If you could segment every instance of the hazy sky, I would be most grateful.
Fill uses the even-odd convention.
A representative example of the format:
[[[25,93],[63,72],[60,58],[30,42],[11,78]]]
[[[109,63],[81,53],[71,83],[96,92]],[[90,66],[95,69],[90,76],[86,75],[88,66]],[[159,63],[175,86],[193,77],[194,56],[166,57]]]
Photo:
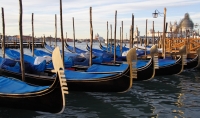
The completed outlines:
[[[63,26],[64,34],[67,32],[69,38],[73,38],[73,32],[72,17],[74,17],[75,23],[75,28],[76,38],[81,39],[90,38],[89,10],[89,8],[92,7],[92,13],[94,36],[97,32],[101,36],[105,38],[107,33],[105,28],[107,28],[106,24],[107,20],[110,26],[111,23],[113,28],[112,30],[114,34],[115,11],[117,10],[117,38],[119,38],[121,23],[122,20],[124,23],[124,38],[126,38],[126,32],[129,38],[129,31],[131,23],[132,18],[132,14],[134,14],[135,20],[135,29],[137,25],[141,35],[145,35],[145,31],[146,19],[148,19],[148,30],[152,28],[152,22],[154,21],[156,31],[162,31],[163,25],[163,19],[162,15],[157,18],[152,18],[152,14],[156,9],[162,13],[165,6],[167,8],[166,21],[174,23],[174,20],[178,22],[183,18],[185,13],[189,13],[191,18],[194,23],[200,23],[200,10],[199,6],[200,4],[200,0],[143,0],[80,0],[62,0],[63,14]],[[35,36],[39,37],[45,34],[45,36],[55,36],[55,14],[57,14],[57,18],[58,32],[57,36],[60,37],[60,0],[22,0],[23,4],[23,35],[30,35],[32,31],[31,22],[32,13],[34,13],[34,26]],[[18,24],[19,20],[19,0],[0,0],[0,7],[4,8],[5,23],[6,29],[6,35],[19,35],[19,28]],[[2,32],[2,20],[0,20],[1,27],[0,32]]]

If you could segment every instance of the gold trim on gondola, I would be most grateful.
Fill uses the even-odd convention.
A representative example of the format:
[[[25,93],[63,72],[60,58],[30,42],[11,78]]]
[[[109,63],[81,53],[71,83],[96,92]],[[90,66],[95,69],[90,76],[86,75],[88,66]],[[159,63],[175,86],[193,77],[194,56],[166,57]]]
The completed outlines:
[[[65,105],[65,94],[68,94],[67,80],[66,79],[64,71],[64,64],[61,58],[60,50],[59,47],[56,47],[53,52],[52,55],[53,58],[52,59],[53,64],[54,68],[55,71],[58,72],[59,77],[60,81],[61,88],[62,90],[61,89],[63,96],[63,105],[64,107]],[[61,114],[64,110],[64,108],[63,106],[63,111],[62,109]]]
[[[126,57],[127,59],[127,63],[129,64],[130,70],[130,78],[133,79],[137,79],[137,70],[136,65],[137,57],[136,52],[136,48],[131,48],[128,52]]]
[[[157,69],[159,69],[158,60],[158,54],[157,56],[158,50],[157,45],[153,45],[150,50],[150,54],[152,59],[153,57],[154,70]]]
[[[154,69],[159,69],[159,68],[158,55],[156,55],[153,57],[154,61]]]
[[[186,47],[185,45],[183,46],[179,49],[179,53],[181,57],[182,61],[182,68],[180,72],[176,74],[180,74],[184,69],[184,65],[188,64],[187,63],[187,59],[186,61],[187,58]]]

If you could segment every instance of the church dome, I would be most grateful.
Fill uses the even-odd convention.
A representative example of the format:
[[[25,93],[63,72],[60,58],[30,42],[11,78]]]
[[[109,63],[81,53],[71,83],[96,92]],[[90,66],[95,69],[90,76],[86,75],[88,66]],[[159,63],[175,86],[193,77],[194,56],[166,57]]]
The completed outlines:
[[[180,28],[193,29],[194,25],[193,21],[191,20],[188,13],[186,13],[185,16],[180,22],[179,26]]]

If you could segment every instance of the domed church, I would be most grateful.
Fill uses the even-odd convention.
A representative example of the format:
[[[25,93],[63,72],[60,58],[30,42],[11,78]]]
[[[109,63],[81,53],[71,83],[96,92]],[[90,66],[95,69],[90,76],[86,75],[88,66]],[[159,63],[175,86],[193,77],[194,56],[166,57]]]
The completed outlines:
[[[192,20],[190,18],[188,13],[186,13],[184,17],[180,22],[179,25],[179,29],[182,29],[182,31],[191,30],[193,30],[194,26],[194,24]]]
[[[170,22],[167,29],[168,29],[168,32],[166,33],[166,37],[171,37],[171,35],[174,37],[186,37],[186,35],[187,33],[187,36],[192,37],[194,33],[195,33],[197,37],[198,31],[197,32],[194,28],[194,24],[192,20],[190,18],[189,13],[185,13],[184,18],[180,20],[180,21],[178,24],[176,20],[173,24]],[[153,31],[151,28],[148,32],[148,35],[147,36],[151,37],[153,32]],[[154,32],[154,36],[161,36],[162,34],[162,32],[158,33],[159,32]],[[172,35],[171,33],[172,30]]]
[[[169,28],[169,29],[172,28],[173,35],[174,34],[176,34],[172,36],[174,36],[176,35],[176,36],[180,37],[182,34],[182,37],[186,37],[186,35],[190,37],[192,37],[194,33],[196,33],[198,32],[194,30],[194,24],[192,20],[190,18],[189,13],[185,13],[184,18],[180,20],[179,24],[177,24],[176,20],[173,26],[170,21]],[[170,37],[171,35],[169,32],[168,36]]]

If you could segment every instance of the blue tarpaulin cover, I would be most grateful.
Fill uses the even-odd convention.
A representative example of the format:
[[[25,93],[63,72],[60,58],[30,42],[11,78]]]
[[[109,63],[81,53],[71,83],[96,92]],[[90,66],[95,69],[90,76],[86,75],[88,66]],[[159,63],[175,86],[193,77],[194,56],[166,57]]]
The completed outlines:
[[[82,57],[80,55],[73,53],[68,53],[66,52],[64,53],[65,57],[64,59],[65,63],[64,61],[65,67],[65,68],[69,68],[73,66],[74,65],[79,65],[88,66],[89,64],[89,59]],[[46,52],[42,50],[36,49],[34,49],[34,54],[37,56],[48,56],[52,57],[52,54]]]
[[[18,61],[13,60],[5,58],[0,57],[0,68],[8,70],[13,72],[20,73],[21,71],[20,62]],[[31,73],[42,72],[45,70],[46,62],[47,61],[44,61],[42,62],[38,65],[34,65],[28,62],[24,62],[25,66],[25,70],[27,73]]]
[[[173,64],[177,63],[175,62],[177,61],[173,59],[169,59],[168,58],[164,59],[160,59],[158,60],[159,64],[159,67],[165,66]]]
[[[22,81],[16,79],[10,78],[8,78],[0,76],[0,93],[9,94],[17,94],[30,93],[40,91],[48,88],[50,86],[33,86],[29,85]]]
[[[31,69],[31,71],[35,72],[33,71],[40,72],[44,72],[44,69],[45,71],[47,64],[46,66],[46,61],[45,60],[39,64],[38,65],[34,65],[34,62],[36,58],[28,55],[24,54],[24,63],[29,63],[29,66],[32,68],[27,68],[28,70]],[[19,62],[20,58],[20,53],[14,50],[6,49],[5,48],[5,52],[8,57],[14,60],[18,60]],[[7,61],[11,62],[11,60],[4,60]],[[24,64],[27,65],[28,67],[28,64]]]
[[[100,79],[104,77],[108,77],[114,75],[112,74],[94,74],[96,73],[92,74],[94,73],[81,72],[68,70],[65,70],[65,75],[67,80],[90,80],[95,79],[93,80],[98,79]]]
[[[122,72],[127,69],[128,65],[129,64],[120,64],[119,66],[115,66],[103,65],[93,64],[93,65],[89,67],[86,71],[89,72],[108,72],[121,71]]]

